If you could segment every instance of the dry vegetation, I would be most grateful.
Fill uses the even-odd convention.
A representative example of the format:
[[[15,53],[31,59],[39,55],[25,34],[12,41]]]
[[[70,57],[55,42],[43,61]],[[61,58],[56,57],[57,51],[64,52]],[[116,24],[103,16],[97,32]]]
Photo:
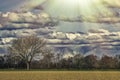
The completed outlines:
[[[1,70],[0,75],[0,80],[120,80],[120,72],[114,71],[4,71],[2,72]]]

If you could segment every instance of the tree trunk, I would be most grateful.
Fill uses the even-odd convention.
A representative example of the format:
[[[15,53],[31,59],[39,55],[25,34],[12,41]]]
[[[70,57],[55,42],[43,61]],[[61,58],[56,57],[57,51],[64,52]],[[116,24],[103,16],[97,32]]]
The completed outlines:
[[[30,70],[30,62],[27,62],[27,70]]]

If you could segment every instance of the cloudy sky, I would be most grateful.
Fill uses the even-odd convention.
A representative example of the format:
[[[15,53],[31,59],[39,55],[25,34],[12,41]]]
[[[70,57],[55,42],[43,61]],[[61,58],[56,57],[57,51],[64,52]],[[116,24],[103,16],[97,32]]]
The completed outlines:
[[[82,31],[86,31],[90,29],[106,29],[112,31],[118,31],[120,30],[119,26],[120,22],[120,0],[0,0],[0,10],[1,12],[5,12],[19,11],[30,11],[38,9],[36,10],[41,10],[41,9],[48,14],[53,17],[57,17],[58,19],[62,20],[59,25],[58,24],[57,30],[64,31],[69,31],[73,30],[74,31],[78,31],[82,29]],[[72,22],[75,21],[74,23]],[[68,27],[69,25],[69,29]]]
[[[46,0],[0,0],[0,11],[4,11],[17,10],[21,8],[27,8],[25,9],[30,8],[36,6],[40,4],[44,1]]]
[[[108,49],[106,50],[106,54],[108,50],[116,51],[116,53],[119,53],[120,47],[120,0],[0,0],[0,48],[5,46],[6,45],[10,44],[11,40],[17,37],[25,36],[30,35],[34,35],[43,36],[48,39],[49,43],[53,44],[62,43],[66,43],[77,44],[76,42],[81,43],[80,46],[82,43],[82,46],[88,46],[88,51],[91,46],[95,47],[98,46],[98,47],[99,48],[94,51],[98,54],[98,49],[101,49],[99,52],[103,52],[104,49]],[[48,24],[47,23],[51,21],[51,17],[52,18],[56,20],[59,20],[59,23],[53,27],[52,25],[52,27]],[[85,34],[73,33],[74,32],[86,32]],[[39,12],[38,14],[34,13],[34,10]],[[80,49],[84,50],[83,49],[84,47]],[[110,52],[113,53],[115,52]],[[85,48],[86,51],[86,47]]]
[[[55,2],[56,5],[60,3],[60,5],[57,6],[60,6],[62,4],[64,4],[68,6],[70,5],[72,6],[74,5],[71,5],[71,2],[74,4],[77,4],[74,2],[79,2],[77,3],[81,2],[79,3],[85,5],[90,5],[88,4],[95,1],[98,2],[102,2],[104,4],[108,5],[112,7],[120,7],[120,0],[83,0],[85,1],[81,0],[0,0],[0,10],[3,11],[4,11],[15,8],[16,7],[21,5],[24,6],[22,5],[26,6],[26,8],[33,6],[36,6],[42,3],[43,2],[48,1],[46,2],[50,2],[49,6],[50,6],[52,2],[53,6]]]

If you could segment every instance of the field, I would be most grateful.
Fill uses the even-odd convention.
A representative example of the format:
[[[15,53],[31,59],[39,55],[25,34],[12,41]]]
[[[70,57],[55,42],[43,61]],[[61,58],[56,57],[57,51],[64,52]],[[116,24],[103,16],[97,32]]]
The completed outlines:
[[[116,71],[0,71],[0,80],[120,80],[120,72]]]

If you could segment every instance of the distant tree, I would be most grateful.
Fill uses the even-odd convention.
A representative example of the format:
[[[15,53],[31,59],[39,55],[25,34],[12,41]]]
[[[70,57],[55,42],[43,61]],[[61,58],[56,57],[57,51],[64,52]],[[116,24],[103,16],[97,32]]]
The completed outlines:
[[[56,68],[62,68],[63,65],[62,60],[64,61],[63,58],[63,53],[56,53],[54,57],[54,61]]]
[[[57,68],[62,69],[69,69],[73,68],[73,59],[71,57],[66,59],[65,58],[61,59],[58,63],[60,67],[57,66]]]
[[[84,63],[83,61],[84,57],[80,54],[76,54],[73,58],[73,62],[74,68],[81,69]]]
[[[116,55],[115,58],[117,61],[117,65],[120,70],[120,55]]]
[[[51,63],[52,65],[53,60],[52,60],[54,56],[54,54],[51,49],[48,49],[44,52],[42,62],[44,66],[44,68],[47,67],[45,68],[50,68]]]
[[[1,56],[0,59],[0,68],[3,68],[4,67],[4,63],[5,63],[4,57]]]
[[[100,65],[102,69],[110,69],[117,68],[118,63],[117,65],[118,62],[116,58],[105,55],[101,58],[100,63]]]
[[[45,40],[38,37],[32,36],[28,36],[26,37],[22,37],[17,39],[12,42],[12,44],[8,49],[9,52],[12,57],[12,58],[19,57],[23,62],[24,60],[27,66],[27,70],[31,69],[30,68],[31,61],[32,61],[34,57],[38,54],[43,54],[45,52],[46,46],[46,41]]]
[[[96,56],[92,55],[87,55],[89,56],[84,57],[84,61],[83,66],[84,68],[91,69],[98,68],[99,66],[98,61]]]

